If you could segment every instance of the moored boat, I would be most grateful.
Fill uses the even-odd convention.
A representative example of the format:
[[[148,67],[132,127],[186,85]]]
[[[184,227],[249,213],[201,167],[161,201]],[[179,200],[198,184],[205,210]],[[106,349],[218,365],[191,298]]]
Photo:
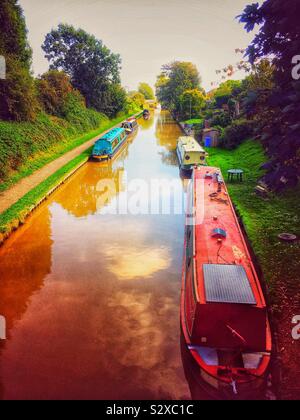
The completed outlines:
[[[91,160],[98,161],[103,161],[108,160],[115,156],[118,151],[119,151],[126,141],[127,137],[128,137],[126,132],[124,128],[115,128],[111,130],[98,140],[96,142],[93,149],[91,156]]]
[[[186,171],[193,171],[194,166],[201,165],[206,165],[206,158],[207,154],[205,151],[193,137],[185,136],[187,137],[181,137],[178,139],[177,150],[177,154],[181,170]]]
[[[150,113],[149,109],[144,109],[143,114],[144,119],[148,120],[150,117]]]
[[[272,343],[271,333],[266,304],[261,285],[226,187],[219,169],[207,167],[194,168],[193,179],[190,184],[188,196],[188,211],[185,241],[185,250],[183,268],[181,310],[181,325],[185,343],[194,365],[200,385],[214,398],[241,399],[261,398],[268,374],[271,359]]]
[[[132,134],[134,132],[138,129],[138,124],[136,118],[132,117],[133,118],[130,118],[123,123],[122,124],[122,128],[126,129],[125,130],[128,134]]]

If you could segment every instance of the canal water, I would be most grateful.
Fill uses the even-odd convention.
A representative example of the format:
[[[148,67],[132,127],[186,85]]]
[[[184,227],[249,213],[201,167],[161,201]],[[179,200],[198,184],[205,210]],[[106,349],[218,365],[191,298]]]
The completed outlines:
[[[186,186],[180,179],[175,150],[180,130],[167,113],[157,111],[148,121],[140,120],[139,132],[130,139],[118,157],[111,163],[88,163],[83,167],[44,204],[33,214],[26,224],[11,237],[0,250],[0,314],[7,319],[7,340],[0,342],[0,398],[7,399],[190,399],[190,392],[184,373],[180,347],[180,324],[179,320],[181,277],[184,229],[184,212],[172,212],[176,199],[178,204]],[[157,195],[150,187],[153,180],[164,180],[166,186],[174,181],[180,197],[174,198],[170,214],[166,211],[147,210],[147,196],[151,196],[149,206],[159,207],[168,190],[164,189]],[[129,189],[130,202],[125,212]],[[134,195],[133,189],[140,192]]]

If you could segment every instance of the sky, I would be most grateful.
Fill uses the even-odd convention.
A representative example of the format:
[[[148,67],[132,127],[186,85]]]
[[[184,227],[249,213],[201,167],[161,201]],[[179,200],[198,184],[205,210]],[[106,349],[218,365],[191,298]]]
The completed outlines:
[[[48,63],[41,48],[46,34],[60,23],[68,23],[92,33],[114,52],[122,56],[122,67],[121,76],[123,86],[131,90],[136,89],[140,82],[147,82],[153,87],[162,65],[177,60],[193,62],[197,66],[202,78],[204,88],[210,91],[212,82],[220,82],[220,76],[216,76],[216,70],[221,69],[230,64],[234,64],[242,58],[235,53],[235,48],[245,48],[253,38],[254,34],[247,34],[242,25],[235,19],[252,0],[20,0],[26,20],[30,45],[33,49],[33,70],[36,75],[41,74],[48,69]],[[242,74],[237,74],[233,78],[241,78]]]

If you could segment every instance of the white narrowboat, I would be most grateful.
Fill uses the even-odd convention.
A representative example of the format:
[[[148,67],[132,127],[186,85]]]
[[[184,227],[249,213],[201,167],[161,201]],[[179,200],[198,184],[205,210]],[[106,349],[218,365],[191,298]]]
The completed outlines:
[[[194,166],[206,165],[206,160],[207,154],[205,151],[193,137],[187,137],[181,137],[178,139],[177,150],[177,154],[181,170],[186,171],[191,171]]]

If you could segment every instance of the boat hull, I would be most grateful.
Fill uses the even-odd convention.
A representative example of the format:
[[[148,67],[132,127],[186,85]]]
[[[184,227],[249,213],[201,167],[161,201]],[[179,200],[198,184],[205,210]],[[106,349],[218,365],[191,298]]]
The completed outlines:
[[[271,359],[272,343],[271,331],[262,292],[258,284],[249,252],[225,185],[221,186],[222,180],[217,174],[217,168],[200,167],[194,170],[193,181],[189,199],[188,214],[193,216],[193,224],[187,223],[185,234],[181,299],[181,327],[185,353],[190,361],[189,365],[194,381],[214,399],[264,399]],[[209,281],[206,275],[207,267],[217,270],[229,267],[234,270],[245,267],[253,273],[251,286],[255,292],[256,302],[239,302],[235,300],[231,304],[219,297],[216,301],[210,300],[206,285]],[[226,264],[220,260],[220,248],[228,253]],[[238,259],[228,267],[231,252]],[[253,335],[262,338],[258,345]],[[237,335],[243,323],[242,335]],[[215,173],[215,179],[211,178],[210,173]],[[216,225],[224,229],[212,229]],[[239,285],[243,279],[239,276]],[[197,178],[194,173],[202,175]],[[254,357],[252,361],[244,362]],[[231,329],[232,323],[235,330]],[[223,277],[223,283],[227,277]]]
[[[194,165],[187,165],[183,164],[180,152],[179,151],[177,147],[177,152],[176,150],[178,160],[179,162],[179,166],[181,171],[187,174],[191,175],[191,174],[193,170]]]

